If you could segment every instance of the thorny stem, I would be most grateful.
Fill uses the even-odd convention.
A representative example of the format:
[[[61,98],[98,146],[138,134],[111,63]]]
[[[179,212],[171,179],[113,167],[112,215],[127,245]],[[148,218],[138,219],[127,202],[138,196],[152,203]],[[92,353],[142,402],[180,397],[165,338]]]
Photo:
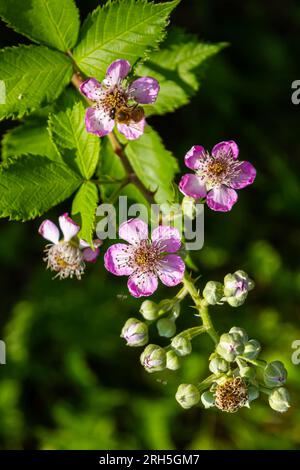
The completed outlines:
[[[119,141],[115,134],[112,131],[108,136],[114,151],[121,161],[123,165],[125,171],[128,177],[128,181],[127,184],[132,183],[138,188],[150,205],[151,204],[155,203],[154,196],[154,192],[150,191],[141,181],[137,176],[133,168],[124,151],[124,147]],[[79,91],[79,88],[83,81],[83,79],[78,71],[73,74],[71,81],[74,87]],[[73,57],[70,52],[69,54],[71,58]],[[88,99],[86,100],[90,103]]]
[[[198,311],[203,323],[203,325],[207,332],[216,345],[219,341],[219,336],[214,327],[211,319],[209,313],[207,305],[203,301],[201,297],[199,292],[195,286],[194,281],[190,275],[186,273],[183,279],[183,283],[188,292],[193,300],[195,304],[195,306]]]

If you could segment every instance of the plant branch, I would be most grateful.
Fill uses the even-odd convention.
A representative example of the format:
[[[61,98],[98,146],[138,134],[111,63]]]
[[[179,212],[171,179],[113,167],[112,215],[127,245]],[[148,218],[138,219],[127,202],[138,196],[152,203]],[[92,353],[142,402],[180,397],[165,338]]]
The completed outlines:
[[[219,341],[219,336],[214,327],[211,319],[209,313],[207,305],[203,301],[201,297],[199,292],[195,286],[194,280],[192,278],[189,274],[185,274],[183,281],[184,286],[188,291],[195,304],[195,306],[198,311],[203,323],[203,325],[207,332],[216,345]]]

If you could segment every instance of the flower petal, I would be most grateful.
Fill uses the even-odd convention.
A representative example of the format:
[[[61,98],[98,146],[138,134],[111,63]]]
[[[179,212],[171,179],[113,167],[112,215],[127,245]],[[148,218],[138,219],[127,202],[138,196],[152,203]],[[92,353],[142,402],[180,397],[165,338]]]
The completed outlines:
[[[196,175],[192,174],[185,174],[181,179],[179,184],[179,188],[180,190],[184,195],[192,197],[196,199],[205,197],[207,192],[206,189],[205,183],[204,183],[202,178]]]
[[[120,243],[113,245],[109,247],[104,256],[104,264],[106,269],[113,274],[118,276],[129,275],[133,272],[133,269],[130,262],[132,254],[132,248],[128,245]]]
[[[185,264],[181,257],[177,255],[171,254],[166,256],[160,261],[159,266],[158,275],[161,281],[166,285],[170,287],[178,285],[182,281],[185,269]]]
[[[91,247],[89,243],[82,239],[81,240],[80,238],[79,243],[80,248],[89,248]],[[103,243],[103,241],[99,239],[94,239],[93,241],[93,245],[96,247],[98,247],[102,245]]]
[[[57,226],[51,221],[47,219],[43,221],[38,230],[39,234],[44,238],[47,240],[51,241],[53,244],[57,244],[59,240],[59,230]]]
[[[124,124],[120,124],[118,123],[117,127],[119,132],[123,134],[128,140],[135,140],[139,138],[144,132],[144,129],[146,122],[144,118],[142,120],[137,123],[133,121],[131,121],[128,125]]]
[[[206,200],[207,204],[212,210],[225,212],[230,211],[232,207],[236,202],[238,198],[237,194],[235,190],[227,187],[225,185],[221,185],[214,188],[208,192]]]
[[[101,84],[94,78],[89,78],[80,85],[80,89],[81,93],[87,97],[89,99],[93,101],[98,101],[101,96],[102,92],[101,91]]]
[[[256,170],[253,165],[249,162],[245,161],[242,161],[238,167],[239,172],[237,174],[230,182],[230,186],[235,189],[239,189],[244,188],[244,187],[253,183],[255,179],[256,175]]]
[[[106,135],[111,132],[114,126],[114,120],[109,117],[109,115],[102,110],[92,108],[88,108],[86,111],[85,122],[87,131],[93,134],[95,134],[101,137]]]
[[[179,250],[181,246],[181,238],[179,232],[176,228],[169,226],[165,226],[161,225],[153,230],[152,235],[152,241],[157,243],[162,252],[167,252],[171,253]]]
[[[68,215],[68,213],[66,213],[59,217],[59,224],[64,236],[64,241],[69,241],[74,237],[76,236],[80,229],[80,226],[73,221]]]
[[[231,141],[223,141],[215,145],[212,150],[212,154],[215,158],[221,154],[225,155],[229,158],[236,160],[237,159],[239,154],[239,150],[238,146],[234,141],[230,140]]]
[[[132,244],[139,244],[141,240],[148,239],[148,227],[146,223],[140,219],[136,218],[134,219],[130,219],[120,225],[119,230],[119,237],[124,240]]]
[[[189,168],[193,170],[197,170],[199,168],[200,164],[200,159],[201,159],[206,156],[205,155],[205,150],[203,146],[195,145],[197,146],[194,146],[189,150],[185,156],[185,165]]]
[[[98,257],[100,252],[99,248],[95,248],[94,250],[91,248],[85,248],[83,251],[83,259],[88,262],[95,263]]]
[[[158,281],[157,276],[152,273],[146,272],[136,272],[130,276],[127,284],[129,291],[131,295],[138,298],[144,296],[149,296],[154,293],[158,286]]]
[[[151,77],[141,77],[131,83],[128,90],[131,97],[137,102],[141,104],[150,104],[155,102],[160,88],[159,84],[157,80]]]
[[[107,70],[106,75],[106,79],[105,77],[104,83],[109,86],[112,86],[117,84],[127,76],[131,68],[130,64],[127,60],[119,59],[111,63]]]

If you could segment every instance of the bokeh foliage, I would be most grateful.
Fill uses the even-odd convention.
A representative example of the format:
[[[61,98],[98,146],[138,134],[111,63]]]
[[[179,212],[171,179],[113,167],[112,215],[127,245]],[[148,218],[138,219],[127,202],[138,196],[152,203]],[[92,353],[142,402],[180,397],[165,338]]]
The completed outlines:
[[[141,301],[128,298],[124,281],[106,273],[100,260],[86,275],[81,282],[52,280],[41,261],[43,245],[37,234],[38,221],[23,223],[1,221],[1,334],[7,345],[7,364],[0,367],[0,448],[83,449],[183,449],[294,449],[300,446],[299,381],[300,367],[291,363],[291,342],[299,338],[300,271],[297,257],[300,247],[299,211],[300,191],[297,176],[299,169],[299,147],[298,128],[300,108],[291,104],[291,82],[297,78],[299,50],[300,5],[293,1],[282,2],[253,0],[249,2],[184,0],[173,16],[173,24],[182,27],[208,41],[232,44],[215,58],[205,74],[202,88],[190,105],[166,116],[153,118],[151,122],[164,138],[168,149],[181,161],[186,150],[196,143],[210,147],[218,141],[232,138],[239,142],[242,158],[253,162],[258,170],[257,183],[240,194],[240,201],[229,214],[205,213],[205,248],[193,257],[205,282],[210,279],[221,280],[224,275],[239,268],[246,269],[256,282],[256,288],[249,296],[247,303],[238,309],[216,307],[212,311],[218,331],[227,331],[233,324],[244,327],[263,344],[265,360],[281,359],[288,368],[293,407],[285,415],[278,415],[260,400],[249,410],[245,409],[234,415],[196,409],[181,411],[173,397],[179,382],[192,382],[207,374],[207,356],[211,346],[208,338],[194,340],[194,354],[185,360],[179,373],[146,374],[138,364],[138,352],[125,347],[119,333],[128,316],[136,316]],[[1,25],[1,46],[28,42]],[[79,0],[78,4],[84,17],[99,2]],[[181,328],[191,324],[193,311],[187,308],[180,321]],[[69,208],[67,203],[48,214],[54,218],[63,210]],[[170,295],[169,291],[161,289],[154,299]]]

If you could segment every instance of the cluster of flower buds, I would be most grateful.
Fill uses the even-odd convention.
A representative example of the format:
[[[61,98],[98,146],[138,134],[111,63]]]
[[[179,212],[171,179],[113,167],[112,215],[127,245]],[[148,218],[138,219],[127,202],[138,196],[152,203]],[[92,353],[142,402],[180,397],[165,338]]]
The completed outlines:
[[[243,407],[250,407],[251,402],[257,399],[261,392],[268,395],[270,407],[277,412],[286,412],[289,407],[289,393],[282,385],[286,382],[287,372],[283,364],[279,361],[275,361],[268,364],[264,361],[257,359],[261,349],[259,342],[253,339],[249,339],[245,330],[235,326],[227,333],[222,334],[214,352],[210,357],[209,368],[212,374],[197,386],[192,384],[180,384],[176,394],[176,399],[183,408],[187,409],[202,402],[204,408],[216,407],[222,411],[234,413]]]
[[[213,281],[209,281],[206,285],[203,291],[203,296],[207,303],[207,304],[212,305],[220,304],[227,302],[230,306],[235,307],[241,306],[245,301],[248,295],[248,292],[254,288],[254,281],[250,279],[247,273],[242,270],[238,270],[232,274],[230,273],[225,276],[223,285],[221,282]]]
[[[135,318],[131,318],[126,321],[121,333],[121,337],[125,339],[128,346],[135,347],[143,346],[147,345],[140,357],[140,362],[147,372],[154,372],[161,371],[165,369],[176,370],[180,367],[182,357],[188,355],[192,352],[192,347],[191,340],[193,336],[196,336],[201,327],[194,327],[176,335],[176,320],[180,313],[180,299],[176,296],[172,299],[164,299],[159,304],[149,300],[145,300],[140,307],[140,312],[145,321],[141,321]],[[155,323],[157,332],[160,337],[171,339],[169,345],[164,347],[154,344],[147,344],[149,340],[149,327]]]

